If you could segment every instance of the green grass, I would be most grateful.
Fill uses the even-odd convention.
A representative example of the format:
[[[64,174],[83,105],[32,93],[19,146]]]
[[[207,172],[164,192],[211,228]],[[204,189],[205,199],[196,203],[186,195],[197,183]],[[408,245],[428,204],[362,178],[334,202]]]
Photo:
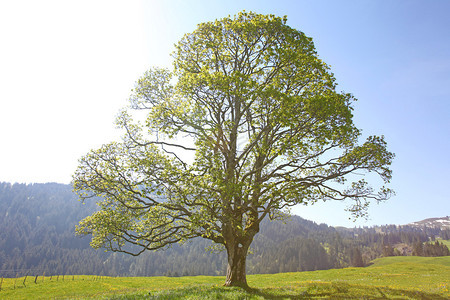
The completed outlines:
[[[386,257],[373,260],[373,265],[370,267],[377,267],[397,263],[419,264],[423,264],[427,265],[429,264],[436,265],[440,265],[450,267],[450,256],[440,257],[429,257],[409,256],[396,256],[392,257]]]
[[[38,278],[37,284],[34,283],[34,277],[27,279],[26,287],[22,285],[23,279],[6,279],[3,283],[0,299],[186,299],[370,299],[450,299],[450,257],[389,257],[375,260],[372,266],[364,268],[351,268],[309,272],[288,273],[257,275],[248,275],[248,282],[252,289],[247,291],[239,288],[226,288],[221,286],[226,278],[214,276],[200,276],[172,278],[164,277],[108,277],[100,279],[92,276],[75,276],[74,280],[67,276],[65,281],[46,278],[42,282],[42,277]],[[17,282],[14,290],[14,281]]]
[[[438,241],[442,243],[448,247],[450,250],[450,240],[448,240],[438,239]]]

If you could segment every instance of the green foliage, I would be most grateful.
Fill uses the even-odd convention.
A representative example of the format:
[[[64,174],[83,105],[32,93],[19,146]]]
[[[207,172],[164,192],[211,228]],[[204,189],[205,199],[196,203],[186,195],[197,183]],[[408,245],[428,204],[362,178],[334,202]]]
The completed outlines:
[[[318,57],[312,40],[302,32],[286,25],[287,18],[242,12],[235,16],[199,24],[196,30],[187,34],[175,45],[173,71],[159,68],[150,69],[137,82],[130,99],[130,109],[121,111],[116,124],[126,132],[122,141],[111,143],[89,153],[81,159],[73,178],[73,187],[82,200],[98,195],[104,199],[99,205],[101,210],[80,222],[76,233],[92,236],[91,246],[136,255],[146,250],[158,250],[199,236],[223,245],[227,252],[231,278],[227,283],[245,286],[245,260],[252,241],[260,229],[260,223],[267,216],[276,217],[293,205],[313,203],[319,200],[353,200],[348,209],[354,217],[365,216],[369,202],[387,200],[393,191],[382,185],[377,193],[360,175],[374,172],[387,184],[391,178],[390,164],[395,156],[388,151],[383,137],[372,136],[360,145],[360,130],[353,124],[352,103],[355,99],[351,94],[337,92],[335,79],[328,66]],[[130,110],[141,110],[146,114],[144,124],[134,121],[136,114]]]
[[[133,121],[133,112],[122,110],[116,124],[126,132],[122,142],[108,144],[82,158],[73,178],[73,186],[82,199],[102,196],[101,211],[81,222],[76,232],[92,235],[92,246],[134,254],[136,248],[126,248],[128,242],[147,250],[158,249],[199,236],[230,247],[241,245],[247,250],[259,228],[259,224],[267,215],[274,216],[287,207],[301,203],[313,203],[318,200],[354,200],[349,210],[356,217],[365,215],[369,200],[386,200],[392,192],[383,186],[377,194],[362,178],[349,183],[347,188],[339,188],[339,184],[358,177],[365,172],[375,172],[387,183],[391,178],[390,165],[394,155],[387,151],[383,137],[372,136],[359,146],[360,130],[352,123],[353,97],[349,94],[336,92],[335,79],[326,64],[319,59],[311,39],[301,32],[286,25],[286,18],[242,12],[235,16],[200,24],[194,32],[185,35],[175,46],[173,71],[157,68],[149,69],[137,83],[130,100],[132,109],[146,111],[145,125]],[[194,153],[194,160],[186,159],[185,151]]]

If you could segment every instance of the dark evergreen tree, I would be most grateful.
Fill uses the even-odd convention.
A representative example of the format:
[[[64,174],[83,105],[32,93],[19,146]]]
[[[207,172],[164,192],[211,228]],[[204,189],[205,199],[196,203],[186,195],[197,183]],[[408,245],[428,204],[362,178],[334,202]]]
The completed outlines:
[[[357,247],[353,247],[351,253],[351,263],[353,267],[364,267],[365,264],[364,263],[360,249]]]

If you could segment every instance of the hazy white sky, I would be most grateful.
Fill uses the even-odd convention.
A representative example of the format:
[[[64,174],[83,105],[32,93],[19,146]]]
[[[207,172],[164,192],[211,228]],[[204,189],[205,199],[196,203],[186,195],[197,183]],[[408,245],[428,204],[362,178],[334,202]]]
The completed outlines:
[[[365,135],[385,134],[390,150],[396,153],[392,186],[398,194],[388,202],[371,206],[371,221],[351,223],[341,203],[296,208],[293,212],[308,219],[333,225],[402,224],[430,217],[450,215],[450,197],[446,189],[450,181],[450,17],[450,2],[445,0],[421,1],[406,0],[340,1],[328,0],[294,1],[212,1],[208,0],[112,1],[41,1],[0,0],[0,181],[15,182],[54,182],[69,183],[79,158],[90,150],[119,137],[113,123],[117,111],[127,104],[127,99],[136,79],[151,66],[168,67],[173,44],[185,33],[193,31],[198,23],[236,14],[243,9],[268,14],[287,15],[289,25],[313,37],[319,56],[330,65],[342,90],[353,93],[359,100],[355,107],[355,121]]]

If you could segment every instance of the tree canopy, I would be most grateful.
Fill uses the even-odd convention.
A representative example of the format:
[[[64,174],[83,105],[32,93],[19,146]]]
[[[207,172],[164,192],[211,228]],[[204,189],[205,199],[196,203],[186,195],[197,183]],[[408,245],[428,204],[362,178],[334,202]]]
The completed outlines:
[[[365,216],[370,200],[380,201],[390,198],[391,190],[382,185],[377,191],[364,180],[364,173],[375,173],[387,184],[391,178],[390,165],[394,156],[387,148],[383,136],[371,136],[360,144],[361,131],[353,124],[352,104],[355,100],[351,94],[336,91],[335,79],[328,66],[318,57],[311,38],[286,24],[287,18],[243,12],[235,16],[200,24],[194,32],[187,34],[175,45],[173,70],[153,67],[138,80],[130,98],[130,106],[119,114],[116,124],[125,131],[122,141],[108,144],[90,152],[80,160],[78,168],[73,177],[74,188],[82,199],[101,195],[100,210],[79,223],[78,234],[92,234],[92,246],[137,255],[146,250],[156,250],[200,236],[224,246],[228,255],[227,285],[246,286],[245,261],[248,250],[262,220],[267,217],[276,218],[293,205],[314,203],[320,200],[351,200],[349,211],[356,217]]]

